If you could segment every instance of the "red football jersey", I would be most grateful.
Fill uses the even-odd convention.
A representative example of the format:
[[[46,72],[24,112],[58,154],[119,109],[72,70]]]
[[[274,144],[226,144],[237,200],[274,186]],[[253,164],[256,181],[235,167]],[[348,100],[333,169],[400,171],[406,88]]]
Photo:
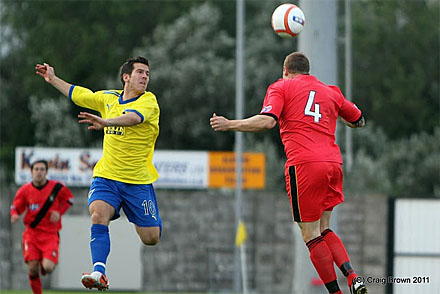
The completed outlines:
[[[337,86],[329,86],[321,82],[315,77],[311,75],[299,75],[292,79],[281,79],[269,86],[260,114],[271,115],[278,120],[281,138],[287,158],[286,166],[296,165],[308,162],[325,161],[343,163],[339,147],[335,142],[335,132],[338,115],[350,122],[354,122],[361,118],[361,111],[351,102],[345,98]]]
[[[36,217],[38,213],[43,206],[53,189],[57,181],[48,180],[46,184],[42,187],[37,188],[31,183],[26,184],[19,188],[11,206],[11,215],[16,214],[22,214],[26,209],[26,213],[23,221],[28,230],[30,225]],[[67,187],[63,186],[59,191],[55,199],[50,208],[35,229],[48,232],[58,232],[61,228],[61,219],[56,223],[50,223],[50,215],[51,211],[58,211],[62,216],[73,203],[73,195]]]

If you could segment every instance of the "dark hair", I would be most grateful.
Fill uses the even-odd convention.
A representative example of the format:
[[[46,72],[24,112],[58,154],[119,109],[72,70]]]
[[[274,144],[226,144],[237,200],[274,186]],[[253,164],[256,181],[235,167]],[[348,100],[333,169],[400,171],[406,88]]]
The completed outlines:
[[[31,172],[33,169],[35,164],[39,163],[43,163],[45,165],[46,169],[47,172],[48,168],[48,162],[46,160],[40,159],[35,161],[31,164]]]
[[[302,53],[300,52],[295,52],[290,54],[285,58],[284,65],[287,69],[289,73],[309,74],[310,67],[308,58]]]
[[[127,60],[120,68],[120,78],[123,86],[125,86],[125,83],[123,79],[123,74],[128,74],[130,75],[133,71],[135,62],[136,63],[141,63],[146,65],[149,66],[149,63],[147,59],[143,57],[139,56],[138,57],[130,59]]]

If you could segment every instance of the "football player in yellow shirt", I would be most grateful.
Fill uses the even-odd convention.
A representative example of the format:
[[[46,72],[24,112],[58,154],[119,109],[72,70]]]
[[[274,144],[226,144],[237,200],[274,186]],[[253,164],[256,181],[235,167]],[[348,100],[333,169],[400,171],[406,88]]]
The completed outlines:
[[[158,174],[152,162],[155,143],[159,132],[159,108],[155,95],[150,92],[146,91],[149,80],[150,69],[148,60],[142,57],[126,60],[120,69],[120,74],[123,90],[108,90],[94,92],[86,88],[68,83],[55,75],[54,68],[46,63],[36,65],[36,73],[41,76],[64,95],[70,98],[76,105],[97,111],[101,117],[87,112],[82,112],[78,115],[80,123],[89,124],[88,130],[104,130],[103,149],[103,156],[95,166],[93,174],[94,179],[89,192],[88,204],[92,222],[90,248],[94,268],[92,273],[85,273],[82,277],[81,281],[86,288],[108,289],[108,280],[105,274],[107,258],[110,252],[109,223],[120,216],[119,212],[122,207],[129,221],[133,223],[142,242],[147,245],[156,245],[159,241],[162,229],[162,223],[159,213],[156,197],[152,183],[157,180]]]

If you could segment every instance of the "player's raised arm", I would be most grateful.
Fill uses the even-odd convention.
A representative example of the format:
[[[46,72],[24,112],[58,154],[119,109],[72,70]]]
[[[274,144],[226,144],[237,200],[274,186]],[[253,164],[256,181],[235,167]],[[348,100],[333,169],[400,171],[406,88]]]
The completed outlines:
[[[239,120],[230,120],[222,116],[218,116],[214,113],[210,120],[211,127],[216,131],[230,131],[253,132],[259,132],[267,130],[272,128],[276,125],[276,121],[273,117],[264,115],[256,115],[245,119]]]
[[[64,95],[68,97],[69,96],[69,92],[72,85],[71,84],[66,82],[55,75],[55,72],[53,67],[46,63],[42,63],[44,64],[37,64],[35,67],[37,76],[38,75],[39,75],[45,79],[45,81],[53,86],[57,89]]]

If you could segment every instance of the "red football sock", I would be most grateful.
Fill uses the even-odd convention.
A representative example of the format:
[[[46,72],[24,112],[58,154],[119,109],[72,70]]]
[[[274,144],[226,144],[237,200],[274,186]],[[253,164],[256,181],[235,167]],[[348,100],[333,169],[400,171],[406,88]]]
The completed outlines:
[[[351,265],[348,254],[345,248],[341,239],[330,229],[325,229],[321,234],[330,250],[332,254],[334,261],[338,268],[340,268],[342,272],[347,278],[349,286],[350,287],[352,283],[353,279],[357,277],[357,275]]]
[[[322,236],[319,236],[307,242],[306,244],[310,252],[310,258],[318,274],[329,292],[330,293],[342,294],[338,286],[336,274],[334,270],[333,259],[332,254]]]
[[[34,294],[42,294],[42,286],[41,281],[39,275],[33,276],[29,275],[30,286]]]

